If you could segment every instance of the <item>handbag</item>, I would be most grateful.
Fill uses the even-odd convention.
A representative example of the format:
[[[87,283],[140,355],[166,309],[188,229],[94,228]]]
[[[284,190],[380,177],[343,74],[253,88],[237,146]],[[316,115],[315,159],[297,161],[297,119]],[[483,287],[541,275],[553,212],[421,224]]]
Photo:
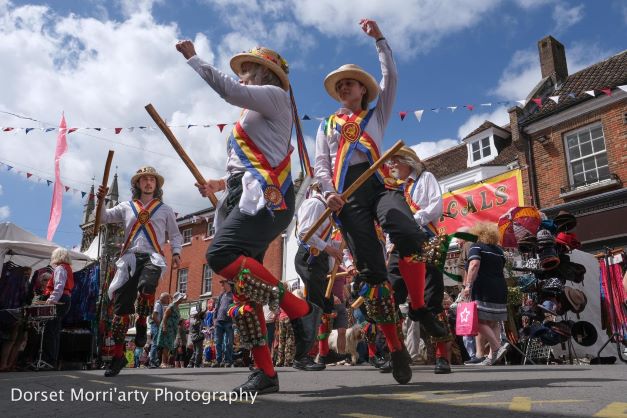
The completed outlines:
[[[476,302],[473,301],[469,302],[459,302],[457,306],[456,321],[456,335],[463,336],[475,336],[478,334],[479,326]]]

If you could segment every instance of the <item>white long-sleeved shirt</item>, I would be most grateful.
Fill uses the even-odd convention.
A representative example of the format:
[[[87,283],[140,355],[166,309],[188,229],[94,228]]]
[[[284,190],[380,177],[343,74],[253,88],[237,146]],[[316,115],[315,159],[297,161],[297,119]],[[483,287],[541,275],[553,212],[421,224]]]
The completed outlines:
[[[420,207],[413,215],[415,220],[421,226],[427,226],[430,222],[437,224],[442,214],[443,210],[442,193],[438,181],[432,173],[424,170],[416,181],[417,173],[414,169],[407,178],[409,189],[413,189],[411,196],[412,201]],[[415,182],[415,188],[412,186]]]
[[[280,87],[271,85],[243,85],[233,78],[223,73],[197,56],[193,56],[187,62],[227,103],[246,109],[240,117],[239,122],[244,130],[264,155],[272,167],[276,167],[286,156],[290,149],[290,144],[292,124],[292,111],[289,93]],[[234,151],[228,146],[227,171],[229,175],[245,172],[246,169]]]
[[[326,204],[322,202],[319,198],[311,197],[304,201],[299,208],[296,216],[297,218],[297,229],[296,233],[301,243],[304,237],[326,209]],[[322,235],[327,229],[330,223],[330,219],[326,218],[322,225],[319,227],[309,240],[307,244],[317,249],[321,252],[325,250],[327,243]]]
[[[54,270],[53,281],[53,290],[48,299],[49,301],[54,302],[59,302],[64,292],[65,287],[67,279],[67,270],[61,265],[57,265]]]
[[[384,134],[393,106],[396,96],[398,74],[391,50],[386,40],[382,39],[376,43],[383,78],[380,83],[380,94],[373,115],[367,124],[365,130],[376,144],[380,152],[383,153],[382,147]],[[333,171],[340,138],[340,134],[335,131],[329,137],[324,133],[324,120],[318,130],[316,138],[316,154],[314,168],[315,177],[321,181],[323,192],[329,192],[336,191],[333,181]],[[354,151],[348,165],[352,165],[368,161],[366,155],[359,151]],[[352,115],[351,111],[345,108],[341,108],[335,113]]]
[[[176,217],[172,208],[166,204],[162,204],[153,214],[150,219],[155,231],[157,240],[161,248],[166,242],[166,231],[171,244],[172,254],[180,254],[182,246],[183,239],[176,222]],[[101,219],[103,223],[124,223],[125,231],[125,241],[129,235],[131,230],[137,219],[129,201],[124,201],[110,209],[101,208]],[[134,238],[126,252],[137,253],[141,252],[151,254],[156,252],[150,243],[145,234],[140,232]]]

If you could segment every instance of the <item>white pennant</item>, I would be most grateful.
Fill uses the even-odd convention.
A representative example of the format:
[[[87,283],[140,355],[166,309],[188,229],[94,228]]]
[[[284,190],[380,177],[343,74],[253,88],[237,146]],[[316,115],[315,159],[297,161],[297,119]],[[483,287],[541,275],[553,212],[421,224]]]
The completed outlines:
[[[424,112],[424,110],[418,110],[414,112],[416,119],[417,117],[418,122],[421,122],[421,119]]]
[[[620,86],[616,86],[623,91],[627,92],[627,85],[622,85]]]
[[[449,106],[448,109],[450,109],[453,113],[457,108],[457,106]]]
[[[481,106],[488,106],[486,107],[492,106],[492,103],[482,103]]]
[[[593,90],[587,90],[589,91],[585,91],[585,93],[593,97],[595,97],[595,91]]]
[[[557,104],[558,104],[559,100],[559,95],[555,95],[557,96],[549,96],[549,99],[553,101]]]
[[[522,108],[523,107],[524,108],[527,102],[527,100],[525,99],[521,100],[517,100],[516,102],[520,104]]]

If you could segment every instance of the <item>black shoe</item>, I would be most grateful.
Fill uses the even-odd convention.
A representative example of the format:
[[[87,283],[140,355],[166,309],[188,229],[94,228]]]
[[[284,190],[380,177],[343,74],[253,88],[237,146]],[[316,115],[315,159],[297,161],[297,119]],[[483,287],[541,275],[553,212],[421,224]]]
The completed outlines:
[[[317,341],[316,337],[320,323],[322,312],[321,308],[310,302],[310,312],[304,316],[291,321],[296,341],[295,350],[295,358],[302,358],[310,351],[313,345]]]
[[[392,372],[394,378],[400,385],[407,384],[411,380],[412,376],[412,370],[410,366],[411,361],[411,357],[408,352],[406,348],[403,346],[402,350],[391,352],[391,361],[393,369]]]
[[[147,341],[147,325],[136,324],[136,335],[134,340],[136,347],[138,347],[143,348],[145,345]]]
[[[420,322],[420,323],[431,336],[436,337],[444,337],[448,334],[447,330],[436,317],[425,307],[413,310],[409,308],[408,316],[411,320]]]
[[[149,365],[149,369],[156,369],[160,366],[158,365],[154,362],[150,362]]]
[[[388,360],[381,364],[378,368],[381,374],[382,373],[391,373],[393,370],[393,368],[391,360]]]
[[[451,369],[449,362],[444,358],[439,357],[441,358],[436,358],[436,362],[434,372],[436,374],[448,374],[452,372]]]
[[[485,359],[487,357],[483,356],[481,357],[474,357],[464,362],[464,365],[474,365],[482,363]]]
[[[257,370],[250,375],[247,382],[236,388],[232,391],[239,392],[251,392],[259,394],[273,393],[279,391],[279,383],[277,374],[273,377],[268,377],[262,370]]]
[[[292,367],[299,370],[310,371],[321,371],[325,369],[326,365],[322,363],[317,363],[313,361],[311,357],[307,355],[293,361]]]
[[[121,356],[123,357],[114,357],[106,370],[104,374],[105,377],[113,377],[118,375],[122,368],[126,366],[128,362],[125,356]]]
[[[386,357],[381,357],[377,356],[374,360],[374,367],[378,369],[379,369],[388,361],[384,358]]]

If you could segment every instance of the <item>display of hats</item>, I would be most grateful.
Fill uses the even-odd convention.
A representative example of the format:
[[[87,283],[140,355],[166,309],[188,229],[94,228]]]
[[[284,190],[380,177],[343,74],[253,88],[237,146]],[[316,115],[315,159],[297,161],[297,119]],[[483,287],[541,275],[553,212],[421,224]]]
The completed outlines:
[[[577,224],[577,221],[574,215],[566,211],[562,210],[558,214],[554,219],[554,221],[557,226],[558,232],[569,231],[575,228]]]
[[[554,235],[557,231],[557,226],[553,220],[551,219],[545,219],[541,221],[540,228],[548,230]]]
[[[586,270],[585,266],[581,264],[563,260],[560,256],[561,262],[557,269],[560,275],[563,279],[571,281],[575,283],[579,283],[583,282],[585,276]]]
[[[546,300],[541,304],[537,307],[541,309],[541,310],[554,316],[557,316],[556,309],[557,311],[557,303],[551,300]]]
[[[518,240],[518,248],[520,252],[527,253],[533,252],[537,247],[537,239],[535,235],[528,233]]]
[[[581,248],[581,244],[577,237],[574,233],[566,232],[559,232],[556,237],[555,240],[556,243],[565,246],[570,251]]]
[[[596,329],[594,325],[589,322],[585,321],[577,321],[571,328],[571,333],[574,340],[579,344],[586,347],[591,346],[595,344],[598,338],[598,334]]]
[[[539,255],[540,263],[540,267],[545,270],[552,270],[558,267],[560,263],[560,259],[559,258],[556,250],[554,246],[548,246],[541,249]]]
[[[564,288],[564,284],[563,284],[562,280],[556,277],[552,277],[544,281],[541,288],[542,293],[554,295],[561,294]]]
[[[524,292],[532,292],[536,290],[537,279],[535,275],[531,274],[527,274],[520,276],[518,279],[518,285],[521,291]]]
[[[538,247],[543,248],[541,247],[554,246],[555,244],[555,238],[548,229],[541,229],[536,233],[537,243]]]
[[[551,329],[552,331],[560,336],[560,342],[565,342],[571,337],[572,333],[572,326],[574,325],[574,321],[568,320],[562,320],[564,321],[557,322],[547,321],[544,325]]]
[[[552,329],[544,324],[542,325],[534,325],[531,327],[530,336],[532,338],[538,338],[542,343],[546,345],[551,346],[558,344],[562,341],[561,335],[552,330]]]
[[[544,315],[540,312],[538,311],[536,306],[535,305],[531,306],[527,305],[525,306],[521,306],[520,310],[519,308],[519,313],[521,317],[527,317],[532,321],[536,320],[537,321],[541,321],[544,319]]]
[[[578,289],[573,288],[566,285],[563,290],[563,300],[565,304],[564,308],[573,312],[574,313],[578,313],[582,312],[585,308],[587,304],[587,298],[584,292]]]

